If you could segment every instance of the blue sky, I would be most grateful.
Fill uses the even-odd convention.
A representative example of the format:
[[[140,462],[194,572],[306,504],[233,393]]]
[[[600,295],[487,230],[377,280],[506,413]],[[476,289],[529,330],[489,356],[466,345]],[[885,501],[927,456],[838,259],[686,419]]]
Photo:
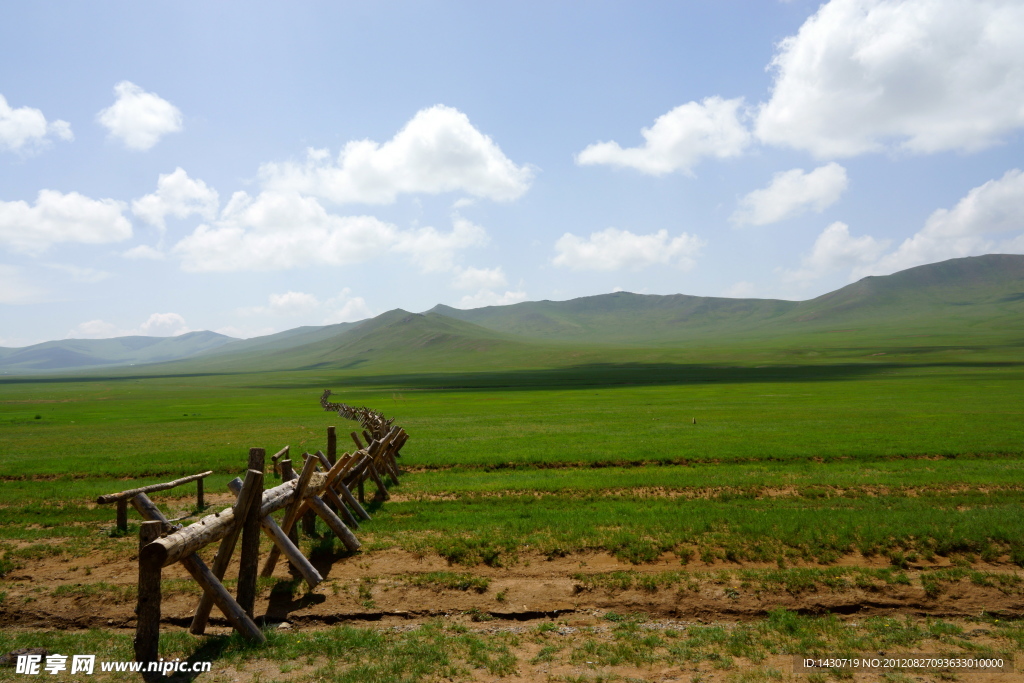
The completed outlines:
[[[395,308],[421,312],[439,303],[463,307],[583,296],[616,291],[807,299],[866,276],[977,253],[1024,253],[1024,3],[968,0],[723,2],[459,3],[23,3],[6,7],[0,39],[0,346],[22,346],[50,339],[215,330],[238,337],[363,318]]]

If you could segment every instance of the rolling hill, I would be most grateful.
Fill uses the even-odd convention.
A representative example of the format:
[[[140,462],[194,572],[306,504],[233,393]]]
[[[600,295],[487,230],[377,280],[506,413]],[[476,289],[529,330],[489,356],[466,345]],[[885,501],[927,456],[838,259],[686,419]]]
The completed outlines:
[[[101,366],[109,367],[163,362],[189,357],[234,342],[234,338],[208,331],[197,331],[173,337],[130,336],[108,339],[71,339],[46,342],[22,348],[0,348],[0,372],[18,373],[76,369]]]
[[[421,315],[397,309],[364,321],[319,327],[302,327],[259,338],[236,340],[207,331],[170,338],[129,337],[105,340],[68,340],[19,349],[0,349],[0,372],[19,373],[162,363],[160,372],[245,372],[253,370],[327,369],[382,372],[463,370],[516,367],[527,368],[641,359],[644,363],[667,359],[666,353],[698,353],[709,358],[730,349],[775,353],[776,360],[800,349],[819,349],[815,354],[861,357],[869,346],[880,356],[894,348],[922,353],[962,346],[1020,348],[1024,345],[1024,255],[990,255],[958,259],[917,267],[886,276],[873,276],[807,301],[613,293],[564,301],[540,301],[462,310],[440,305]]]

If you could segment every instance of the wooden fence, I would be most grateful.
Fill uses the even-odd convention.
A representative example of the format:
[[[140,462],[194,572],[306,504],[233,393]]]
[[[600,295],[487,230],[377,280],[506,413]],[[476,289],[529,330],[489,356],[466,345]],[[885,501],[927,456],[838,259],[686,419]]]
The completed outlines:
[[[119,493],[102,495],[97,498],[97,504],[103,504],[116,503],[117,507],[116,529],[122,532],[127,532],[127,507],[137,495],[158,491],[167,490],[193,481],[197,482],[197,510],[201,511],[205,508],[204,493],[204,478],[212,474],[212,470],[201,473],[184,477],[170,482],[155,484],[124,491]]]
[[[396,460],[409,435],[374,410],[327,403],[328,391],[320,398],[324,408],[361,422],[365,446],[354,431],[355,451],[338,456],[335,427],[327,428],[327,452],[304,453],[301,469],[296,475],[287,446],[271,458],[284,483],[264,491],[265,450],[250,448],[245,479],[235,479],[227,485],[236,498],[235,504],[185,527],[173,524],[151,501],[145,492],[170,488],[188,480],[202,480],[209,472],[171,482],[114,494],[112,500],[129,501],[146,521],[140,526],[137,628],[134,644],[137,662],[157,662],[161,605],[161,569],[179,561],[203,590],[189,630],[196,635],[204,633],[214,604],[238,633],[253,641],[266,642],[253,617],[257,576],[270,577],[282,553],[313,590],[324,579],[298,548],[297,522],[319,516],[350,552],[359,550],[360,543],[352,530],[371,518],[362,504],[365,481],[373,481],[377,486],[376,499],[388,498],[385,477],[397,484],[400,473]],[[237,592],[233,597],[221,582],[240,538],[241,543]],[[261,530],[274,542],[260,572],[259,567],[259,546]],[[212,566],[207,566],[196,553],[215,541],[220,542]],[[273,516],[273,512],[285,511],[279,523]]]

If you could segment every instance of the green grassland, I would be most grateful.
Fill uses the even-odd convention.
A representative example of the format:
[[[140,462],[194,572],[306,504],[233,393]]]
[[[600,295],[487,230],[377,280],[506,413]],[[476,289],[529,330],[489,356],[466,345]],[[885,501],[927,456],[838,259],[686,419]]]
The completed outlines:
[[[831,562],[849,553],[939,555],[1024,563],[1024,322],[1024,257],[980,257],[865,280],[810,302],[764,302],[614,295],[562,303],[542,302],[459,314],[391,312],[359,325],[318,328],[229,344],[189,359],[137,367],[0,378],[0,539],[100,539],[115,511],[88,505],[98,495],[211,469],[207,490],[219,490],[243,469],[248,448],[323,450],[327,425],[336,424],[343,434],[357,426],[320,410],[317,397],[328,387],[340,401],[381,410],[411,433],[401,463],[412,470],[364,530],[379,548],[391,545],[440,553],[458,564],[513,562],[528,549],[554,555],[597,548],[640,563],[667,551],[689,559]],[[158,503],[182,492],[154,495]]]

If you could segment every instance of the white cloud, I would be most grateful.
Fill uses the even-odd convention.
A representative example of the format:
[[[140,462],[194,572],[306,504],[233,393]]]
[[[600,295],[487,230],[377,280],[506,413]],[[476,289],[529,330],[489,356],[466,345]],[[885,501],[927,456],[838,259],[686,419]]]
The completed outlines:
[[[1012,169],[997,180],[992,180],[972,189],[951,209],[939,209],[932,213],[921,230],[906,240],[893,252],[874,263],[864,265],[855,272],[857,277],[872,274],[887,274],[919,265],[955,258],[995,252],[1016,253],[1024,252],[1024,174],[1018,169]],[[1001,244],[993,236],[1018,233]]]
[[[153,147],[165,135],[183,130],[183,117],[179,109],[154,93],[144,91],[142,88],[128,81],[122,81],[115,86],[114,91],[117,97],[113,105],[97,113],[97,121],[108,129],[110,137],[118,139],[130,150],[145,151]]]
[[[400,193],[437,193],[462,191],[474,196],[500,201],[514,200],[525,193],[532,179],[532,171],[525,166],[516,166],[489,137],[476,129],[465,114],[454,108],[438,105],[420,111],[389,141],[382,144],[369,140],[352,141],[346,144],[335,164],[327,150],[309,150],[304,163],[266,163],[259,170],[265,189],[309,194],[339,203],[356,202],[378,204],[392,203]]]
[[[44,265],[48,268],[66,273],[76,282],[89,283],[96,283],[109,278],[113,275],[108,272],[96,269],[76,266],[68,264],[50,263]]]
[[[177,336],[191,331],[182,316],[176,313],[154,313],[138,328],[143,335],[152,336]]]
[[[467,309],[478,308],[488,306],[501,306],[513,304],[522,301],[526,299],[526,292],[522,291],[507,291],[502,294],[499,294],[489,289],[482,289],[475,294],[463,296],[457,306],[459,309]]]
[[[322,324],[332,324],[342,322],[350,322],[365,319],[373,315],[364,298],[352,296],[350,289],[346,287],[336,295],[322,302],[314,295],[302,292],[289,291],[282,294],[271,294],[268,298],[268,305],[239,309],[238,313],[249,316],[263,316],[268,315],[293,317],[302,316],[308,318],[312,316],[323,316]]]
[[[132,202],[132,211],[134,215],[163,230],[165,226],[165,218],[169,215],[179,218],[184,218],[195,214],[212,221],[216,216],[219,204],[219,197],[217,191],[209,187],[201,180],[190,178],[182,168],[178,167],[173,173],[159,175],[156,192],[142,197]]]
[[[393,247],[394,251],[410,254],[410,259],[424,272],[444,272],[454,268],[455,252],[471,247],[487,244],[487,233],[483,228],[463,218],[455,217],[453,221],[453,231],[446,233],[441,232],[432,227],[424,227],[398,233],[396,242]]]
[[[692,175],[692,168],[704,157],[726,158],[740,155],[752,137],[738,117],[743,98],[728,100],[715,96],[706,98],[700,103],[691,101],[659,117],[651,128],[643,128],[641,133],[645,141],[643,146],[623,149],[617,142],[599,142],[586,147],[575,159],[579,165],[605,164],[632,168],[653,175],[660,175],[679,170]]]
[[[738,281],[721,292],[723,297],[736,298],[751,298],[756,294],[757,288],[753,283],[746,281]]]
[[[31,253],[41,253],[55,243],[72,242],[96,244],[120,241],[132,236],[132,225],[122,214],[126,207],[123,202],[107,199],[94,200],[75,192],[65,194],[52,190],[40,190],[33,206],[24,201],[0,202],[0,243],[16,251]]]
[[[45,292],[33,279],[27,276],[25,269],[17,266],[0,264],[0,304],[16,304],[20,305],[38,303],[45,299]]]
[[[313,197],[303,197],[293,193],[265,192],[252,199],[246,192],[236,192],[223,210],[220,220],[213,227],[203,224],[173,247],[172,252],[181,257],[183,268],[188,271],[278,270],[311,265],[345,265],[362,262],[385,251],[399,239],[397,227],[370,216],[341,217],[328,213]]]
[[[445,233],[429,226],[403,231],[372,216],[338,216],[327,212],[315,198],[282,192],[264,192],[254,198],[243,192],[235,192],[213,226],[202,224],[173,247],[172,252],[182,258],[182,267],[188,271],[279,270],[312,265],[340,266],[364,262],[387,252],[403,253],[424,272],[441,272],[453,269],[457,251],[486,243],[487,235],[483,228],[459,217],[453,218],[453,230]]]
[[[767,188],[755,190],[744,197],[730,220],[738,224],[755,225],[766,225],[799,215],[809,209],[820,212],[837,201],[849,184],[846,171],[840,164],[833,162],[807,173],[800,168],[774,174],[772,181]]]
[[[567,267],[573,270],[603,270],[608,271],[626,268],[637,270],[656,264],[673,264],[684,270],[692,268],[695,263],[695,258],[706,243],[699,237],[685,233],[671,240],[666,229],[647,235],[639,235],[611,227],[601,231],[592,233],[586,240],[570,233],[564,234],[555,244],[557,255],[553,260],[554,265]]]
[[[289,291],[283,294],[271,294],[269,297],[269,309],[275,313],[286,315],[294,315],[306,313],[319,307],[320,303],[316,297],[310,294],[301,292]]]
[[[127,333],[121,331],[116,325],[97,319],[78,324],[67,333],[66,338],[71,339],[94,339],[111,338],[121,336],[127,336]]]
[[[756,134],[763,142],[806,150],[819,157],[841,157],[880,151],[891,145],[918,153],[952,150],[973,151],[996,143],[1009,132],[1024,125],[1024,55],[1021,38],[1024,33],[1024,5],[1017,0],[832,0],[806,21],[796,34],[781,41],[770,66],[776,73],[771,99],[757,113]]]
[[[150,260],[164,260],[165,254],[158,249],[147,245],[138,245],[121,253],[122,257],[135,260],[143,259]]]
[[[330,309],[324,320],[324,324],[333,324],[343,322],[354,322],[366,319],[374,315],[364,298],[352,296],[350,288],[344,288],[339,294],[326,302],[325,308]]]
[[[888,245],[889,240],[877,240],[871,236],[851,237],[847,224],[840,222],[834,222],[825,228],[815,241],[811,253],[802,259],[802,267],[797,270],[782,270],[782,279],[787,282],[808,282],[833,272],[860,267],[876,261]]]
[[[507,285],[507,280],[502,268],[498,266],[490,269],[470,267],[455,269],[455,277],[452,282],[452,287],[463,290],[497,289]]]
[[[0,150],[20,151],[44,146],[48,143],[51,136],[68,141],[75,139],[69,123],[62,120],[56,120],[48,123],[41,110],[29,107],[12,108],[4,96],[0,94]]]
[[[96,339],[126,336],[149,336],[162,337],[177,336],[191,331],[182,316],[176,313],[152,313],[138,328],[126,330],[120,328],[116,325],[99,319],[83,322],[73,328],[67,333],[66,338],[73,339]]]

